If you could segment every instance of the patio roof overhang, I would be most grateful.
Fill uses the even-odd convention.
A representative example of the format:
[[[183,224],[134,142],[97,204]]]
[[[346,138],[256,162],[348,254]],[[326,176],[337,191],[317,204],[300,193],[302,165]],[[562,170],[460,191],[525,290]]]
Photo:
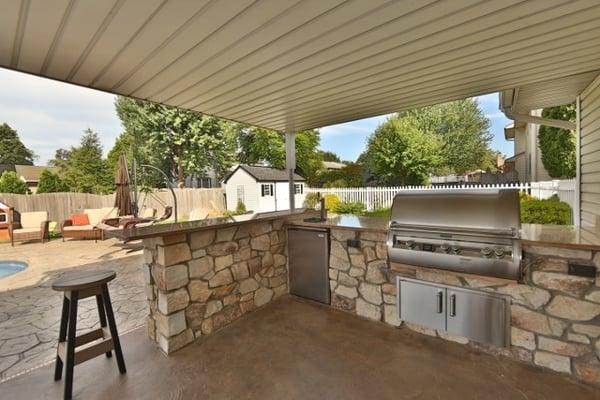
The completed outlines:
[[[11,0],[4,2],[0,20],[0,66],[92,88],[176,106],[281,131],[299,131],[426,105],[564,78],[600,70],[600,3],[596,0],[542,0],[534,1],[428,0],[418,1],[266,0],[210,1],[118,0],[104,1],[58,0],[50,2],[31,0]]]

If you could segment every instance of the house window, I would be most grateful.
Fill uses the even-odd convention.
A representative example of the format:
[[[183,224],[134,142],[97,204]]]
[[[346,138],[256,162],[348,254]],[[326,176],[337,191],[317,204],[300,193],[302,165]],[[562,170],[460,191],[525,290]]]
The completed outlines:
[[[297,194],[303,194],[303,184],[294,184],[294,193]]]
[[[261,187],[261,195],[262,197],[269,196],[273,196],[273,185],[271,184],[262,184]]]
[[[238,203],[240,202],[245,203],[244,198],[244,186],[242,185],[238,185],[236,189],[237,189],[237,199]]]

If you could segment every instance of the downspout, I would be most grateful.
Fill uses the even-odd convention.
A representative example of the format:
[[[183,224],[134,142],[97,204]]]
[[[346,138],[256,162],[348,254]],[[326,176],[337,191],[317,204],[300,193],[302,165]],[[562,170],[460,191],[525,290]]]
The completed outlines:
[[[575,131],[576,141],[576,166],[575,189],[575,208],[573,211],[573,224],[576,226],[580,226],[581,222],[581,157],[580,153],[581,151],[581,141],[580,106],[580,96],[577,96],[576,101],[576,127]]]
[[[294,173],[296,166],[295,135],[295,131],[286,131],[285,136],[286,160],[286,167],[288,172],[289,190],[289,210],[294,212],[295,208]]]

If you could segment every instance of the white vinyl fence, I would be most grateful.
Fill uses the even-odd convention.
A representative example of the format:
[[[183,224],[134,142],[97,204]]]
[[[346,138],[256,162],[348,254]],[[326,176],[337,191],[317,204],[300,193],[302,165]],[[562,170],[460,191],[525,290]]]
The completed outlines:
[[[384,187],[335,188],[308,188],[306,192],[319,192],[322,194],[332,193],[337,195],[342,202],[356,202],[363,203],[368,211],[372,211],[378,209],[391,207],[394,196],[401,191],[423,190],[462,189],[480,189],[484,188],[493,189],[516,189],[541,199],[545,199],[555,195],[575,209],[575,180],[555,180],[553,181],[511,184],[490,184],[486,185],[474,184],[470,184],[462,186],[450,185],[422,186]]]

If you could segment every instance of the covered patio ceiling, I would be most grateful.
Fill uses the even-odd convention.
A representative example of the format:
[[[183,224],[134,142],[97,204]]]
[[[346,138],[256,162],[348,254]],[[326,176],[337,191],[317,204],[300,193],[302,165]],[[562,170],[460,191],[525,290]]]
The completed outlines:
[[[596,0],[491,0],[422,0],[418,1],[352,0],[103,0],[4,0],[0,17],[0,66],[97,89],[176,106],[282,131],[309,129],[445,101],[488,93],[587,72],[600,70],[600,3]]]

